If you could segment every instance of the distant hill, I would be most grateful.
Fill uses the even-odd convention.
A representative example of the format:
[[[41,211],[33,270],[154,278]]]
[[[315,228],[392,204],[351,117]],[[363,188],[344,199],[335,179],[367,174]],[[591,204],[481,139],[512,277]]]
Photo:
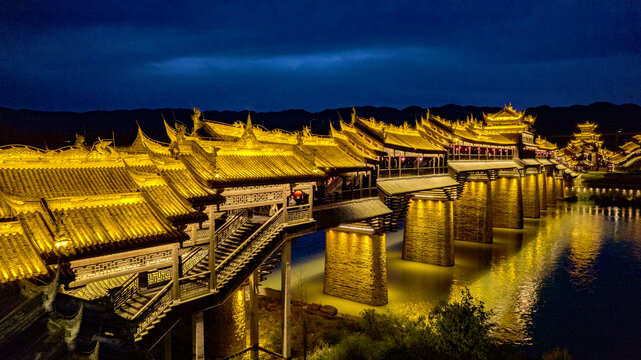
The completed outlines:
[[[83,113],[69,112],[49,112],[0,108],[0,144],[24,144],[39,147],[56,148],[73,143],[75,133],[85,134],[88,144],[99,138],[112,138],[113,130],[117,145],[128,144],[134,139],[138,123],[147,134],[158,140],[167,141],[162,122],[163,115],[172,125],[175,119],[184,123],[191,128],[191,109],[147,109],[104,111],[92,111]],[[634,104],[615,105],[610,103],[599,102],[589,105],[578,105],[567,107],[553,107],[543,106],[526,109],[526,113],[538,116],[535,125],[538,134],[545,136],[560,146],[564,146],[569,136],[576,131],[576,124],[587,120],[599,124],[598,130],[606,135],[606,145],[613,148],[631,136],[628,133],[641,132],[641,107]],[[329,120],[336,126],[340,115],[345,121],[350,119],[351,108],[339,108],[313,113],[303,110],[296,109],[273,112],[251,113],[253,122],[270,129],[299,130],[305,125],[311,125],[313,133],[327,134],[329,130]],[[401,110],[395,108],[365,106],[356,108],[358,115],[401,125],[405,121],[413,123],[414,119],[425,113],[425,108],[411,106]],[[431,113],[451,120],[464,119],[471,114],[480,119],[483,113],[497,112],[500,107],[482,107],[451,105],[430,108]],[[232,123],[239,120],[245,122],[248,111],[205,111],[205,119]],[[620,129],[623,133],[618,139],[615,135]]]

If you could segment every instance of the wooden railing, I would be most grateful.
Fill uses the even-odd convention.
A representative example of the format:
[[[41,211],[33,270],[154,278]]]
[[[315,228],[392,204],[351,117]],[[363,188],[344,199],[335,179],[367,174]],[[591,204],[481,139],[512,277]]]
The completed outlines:
[[[139,274],[134,274],[113,294],[114,308],[117,309],[123,305],[140,290],[139,278]],[[231,217],[223,226],[215,232],[215,238],[216,246],[221,242],[232,234],[248,221],[246,210],[239,212]],[[206,257],[208,253],[208,249],[207,245],[199,245],[191,248],[187,254],[182,255],[182,273],[186,274],[195,266]],[[170,268],[162,268],[147,274],[148,280],[148,285],[155,285],[171,279],[170,272]]]
[[[283,225],[283,209],[281,209],[275,214],[250,236],[226,258],[221,263],[217,268],[217,283],[220,287],[227,281],[231,274],[247,261],[248,257],[260,246],[264,246],[271,236],[280,231]]]
[[[304,205],[293,206],[287,208],[287,223],[294,223],[309,220],[310,211],[310,207],[309,203]]]
[[[241,269],[281,231],[284,223],[284,210],[282,208],[250,236],[216,267],[216,288],[212,292],[218,292],[234,275],[239,273]],[[171,289],[174,283],[170,282],[166,285],[131,318],[137,319],[135,338],[140,337],[150,324],[170,307],[173,302]],[[208,279],[211,272],[205,272],[179,278],[179,297],[178,302],[211,293]],[[303,211],[302,208],[295,211]],[[308,207],[305,211],[309,212]]]
[[[243,210],[234,215],[229,219],[225,223],[221,228],[217,229],[214,236],[214,240],[216,247],[223,241],[229,237],[241,227],[249,221],[246,209]]]

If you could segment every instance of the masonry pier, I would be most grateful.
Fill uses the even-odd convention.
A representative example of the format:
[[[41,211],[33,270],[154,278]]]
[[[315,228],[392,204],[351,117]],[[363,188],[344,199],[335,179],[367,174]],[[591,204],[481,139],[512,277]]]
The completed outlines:
[[[523,205],[521,179],[517,172],[516,174],[501,176],[492,184],[492,211],[493,227],[516,229],[523,229]]]
[[[406,216],[403,244],[402,259],[412,261],[441,266],[454,266],[453,202],[445,200],[434,200],[417,197],[411,199]]]
[[[384,234],[376,234],[372,228],[352,224],[326,230],[326,244],[324,282],[323,293],[330,295],[370,305],[378,306],[387,304],[388,300],[387,285],[386,243]]]
[[[492,231],[493,222],[492,211],[492,184],[486,176],[473,176],[465,182],[465,187],[459,199],[454,204],[454,224],[453,228],[454,240],[484,243],[491,243],[493,238]]]

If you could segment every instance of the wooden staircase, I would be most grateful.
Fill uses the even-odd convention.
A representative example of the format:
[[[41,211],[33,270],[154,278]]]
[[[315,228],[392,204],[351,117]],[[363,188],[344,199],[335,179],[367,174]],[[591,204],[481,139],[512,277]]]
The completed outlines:
[[[138,293],[118,310],[135,324],[134,338],[137,343],[148,337],[147,344],[157,341],[178,321],[183,314],[213,307],[225,301],[238,287],[243,285],[252,272],[258,270],[265,276],[271,267],[275,266],[273,259],[263,263],[273,255],[282,244],[283,218],[283,211],[281,210],[262,224],[253,222],[246,223],[226,239],[218,244],[216,255],[216,288],[211,291],[208,287],[209,278],[208,259],[206,255],[189,269],[183,269],[183,274],[179,281],[180,301],[172,300],[172,284],[168,283],[161,288]],[[184,257],[189,259],[190,252]]]

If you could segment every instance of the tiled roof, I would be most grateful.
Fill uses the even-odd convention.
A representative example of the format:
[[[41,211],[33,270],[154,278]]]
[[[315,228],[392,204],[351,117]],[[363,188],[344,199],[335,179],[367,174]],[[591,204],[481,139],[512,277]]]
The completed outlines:
[[[30,278],[48,274],[48,270],[46,265],[38,255],[31,243],[24,234],[21,224],[18,222],[2,222],[0,226],[0,283],[8,282],[26,278]]]

